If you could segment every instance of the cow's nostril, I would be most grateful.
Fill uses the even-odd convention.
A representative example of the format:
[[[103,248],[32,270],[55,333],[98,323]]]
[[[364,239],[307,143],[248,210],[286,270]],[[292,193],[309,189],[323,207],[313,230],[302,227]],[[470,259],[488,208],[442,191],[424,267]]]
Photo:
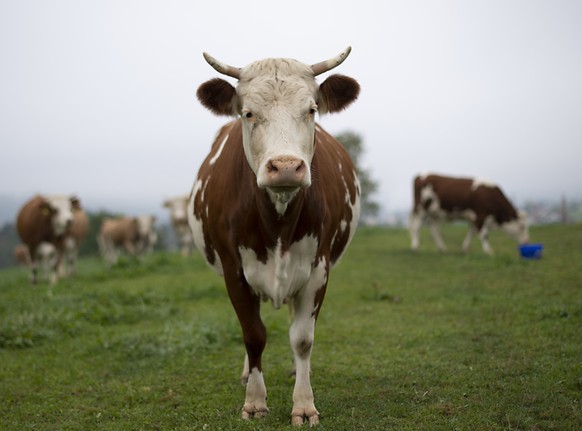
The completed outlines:
[[[273,162],[274,161],[269,161],[267,165],[267,171],[270,173],[274,172],[278,172],[278,169]]]

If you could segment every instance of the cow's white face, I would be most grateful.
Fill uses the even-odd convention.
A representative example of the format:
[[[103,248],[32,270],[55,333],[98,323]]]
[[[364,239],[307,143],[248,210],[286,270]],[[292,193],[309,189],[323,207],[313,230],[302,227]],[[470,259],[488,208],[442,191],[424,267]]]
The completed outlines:
[[[178,221],[187,221],[187,213],[188,197],[184,197],[178,197],[165,201],[164,206],[170,210],[171,218]]]
[[[78,200],[69,196],[47,196],[45,199],[45,203],[44,210],[49,212],[53,231],[56,236],[62,235],[73,223],[73,211],[75,211],[79,208]]]
[[[341,75],[331,75],[320,86],[315,81],[316,76],[342,63],[351,51],[349,47],[338,56],[324,62],[309,66],[292,59],[269,59],[257,61],[241,69],[228,66],[205,54],[207,62],[221,73],[239,79],[238,86],[234,87],[224,80],[216,78],[201,85],[196,93],[202,104],[217,114],[240,116],[242,123],[243,146],[248,163],[255,175],[258,187],[266,189],[278,212],[283,213],[289,203],[301,188],[308,188],[311,184],[310,166],[315,150],[315,117],[318,112],[322,114],[341,111],[354,101],[359,93],[359,85],[354,79]]]
[[[136,217],[137,221],[138,232],[141,237],[146,237],[150,235],[150,234],[156,230],[154,226],[155,222],[155,217],[150,215],[144,215]]]
[[[509,222],[503,224],[502,228],[520,244],[525,244],[529,242],[529,230],[528,226],[527,213],[523,211],[518,211],[518,218]]]
[[[317,87],[311,71],[308,66],[293,60],[268,59],[256,62],[241,70],[241,77],[237,90],[243,127],[243,145],[248,162],[257,179],[257,185],[282,198],[291,197],[296,190],[310,186],[311,182],[310,164],[314,153],[315,117],[317,110]]]

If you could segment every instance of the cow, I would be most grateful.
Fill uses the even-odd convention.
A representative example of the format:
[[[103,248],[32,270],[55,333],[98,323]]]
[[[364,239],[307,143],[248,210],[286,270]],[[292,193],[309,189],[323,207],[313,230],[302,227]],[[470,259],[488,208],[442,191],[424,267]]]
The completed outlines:
[[[115,264],[119,258],[121,248],[130,256],[142,257],[143,255],[152,251],[157,237],[154,226],[155,222],[155,217],[150,215],[129,217],[105,218],[102,222],[98,236],[98,243],[102,257],[107,264]]]
[[[460,219],[469,221],[470,227],[462,245],[464,253],[468,251],[472,237],[477,233],[481,241],[483,251],[491,256],[493,252],[488,240],[488,235],[490,228],[499,226],[521,244],[527,243],[529,239],[527,217],[525,212],[517,211],[499,187],[493,183],[473,178],[457,178],[432,174],[414,177],[414,203],[409,222],[409,227],[411,238],[411,248],[416,251],[419,246],[419,231],[424,219],[427,219],[432,236],[439,250],[446,251],[446,247],[439,231],[438,225],[439,221]]]
[[[189,199],[189,195],[183,195],[170,198],[165,200],[163,204],[164,207],[170,210],[171,223],[180,247],[181,254],[184,256],[191,256],[193,249],[193,243],[192,232],[189,226],[187,214],[187,210]]]
[[[266,329],[260,316],[260,300],[270,301],[275,310],[287,303],[293,316],[289,334],[296,372],[291,417],[292,425],[317,424],[319,419],[310,380],[310,358],[313,346],[315,325],[326,291],[330,269],[340,258],[354,234],[360,214],[360,188],[353,163],[343,146],[316,123],[316,114],[340,112],[358,98],[360,87],[355,79],[342,75],[331,75],[319,86],[315,77],[341,64],[352,49],[348,48],[336,57],[310,66],[293,59],[273,58],[257,61],[239,69],[223,63],[204,52],[205,60],[218,72],[239,80],[236,88],[222,78],[214,78],[202,84],[197,91],[198,100],[213,113],[237,118],[221,128],[208,155],[201,166],[190,196],[188,215],[195,243],[209,265],[224,278],[230,300],[240,322],[246,353],[241,380],[247,387],[241,418],[261,417],[267,414],[267,392],[263,377],[262,354],[266,344]]]
[[[51,264],[49,280],[52,285],[58,281],[58,268],[61,263],[73,221],[73,214],[81,209],[80,202],[76,196],[56,195],[48,196],[36,195],[21,208],[17,216],[17,231],[23,243],[28,247],[31,261],[31,274],[30,279],[34,285],[37,281],[37,273],[39,264],[42,258],[39,252],[40,243],[47,243],[53,246],[57,253]]]
[[[76,264],[80,245],[86,239],[89,229],[89,219],[86,213],[82,209],[73,213],[73,222],[71,226],[70,233],[65,242],[65,256],[61,272],[63,275],[70,276],[76,272]]]

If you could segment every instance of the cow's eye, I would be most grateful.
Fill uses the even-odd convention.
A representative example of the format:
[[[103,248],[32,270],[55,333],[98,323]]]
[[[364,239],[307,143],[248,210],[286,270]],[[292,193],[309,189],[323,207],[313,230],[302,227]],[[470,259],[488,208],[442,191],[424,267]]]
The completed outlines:
[[[317,108],[315,107],[311,107],[309,111],[309,113],[312,117],[313,116],[317,113]]]
[[[254,116],[253,116],[252,112],[248,111],[244,111],[243,113],[243,117],[248,120],[253,119]]]

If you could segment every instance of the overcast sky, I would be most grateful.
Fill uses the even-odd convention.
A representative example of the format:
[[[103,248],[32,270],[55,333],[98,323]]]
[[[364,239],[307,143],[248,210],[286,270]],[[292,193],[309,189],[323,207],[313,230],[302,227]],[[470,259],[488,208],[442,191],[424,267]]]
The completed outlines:
[[[76,193],[87,208],[131,212],[133,204],[160,212],[163,198],[188,192],[218,129],[228,119],[214,116],[197,102],[194,91],[203,82],[218,75],[202,58],[203,50],[231,65],[241,66],[266,57],[291,57],[310,64],[335,56],[350,44],[353,52],[335,72],[353,76],[363,88],[359,100],[345,111],[318,119],[332,135],[349,130],[362,134],[365,150],[363,164],[380,185],[376,198],[386,212],[411,208],[411,181],[415,174],[428,171],[483,178],[497,182],[517,204],[536,199],[582,198],[582,2],[578,0],[388,1],[182,1],[0,0],[0,195],[24,200],[36,193]]]

